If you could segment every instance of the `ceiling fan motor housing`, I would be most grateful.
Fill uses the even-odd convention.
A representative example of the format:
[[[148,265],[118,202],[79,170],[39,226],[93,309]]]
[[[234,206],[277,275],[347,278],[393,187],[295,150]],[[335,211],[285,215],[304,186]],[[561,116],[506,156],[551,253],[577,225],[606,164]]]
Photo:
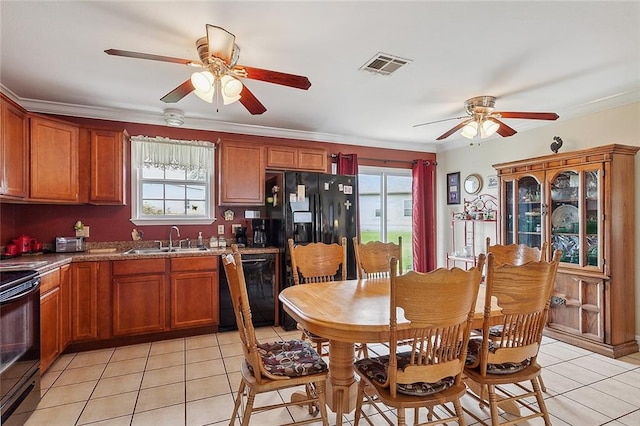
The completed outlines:
[[[492,96],[478,96],[466,100],[464,104],[465,110],[470,116],[478,115],[485,116],[490,114],[493,112],[495,105],[496,97]]]

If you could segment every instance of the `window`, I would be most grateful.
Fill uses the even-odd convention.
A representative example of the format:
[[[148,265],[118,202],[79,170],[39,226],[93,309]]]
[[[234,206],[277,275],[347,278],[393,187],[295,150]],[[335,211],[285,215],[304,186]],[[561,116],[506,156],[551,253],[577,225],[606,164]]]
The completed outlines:
[[[213,193],[214,153],[214,146],[211,142],[197,141],[181,141],[162,138],[153,138],[137,136],[131,138],[132,148],[132,222],[137,225],[212,224],[215,220],[215,212],[212,206],[215,198]]]
[[[360,166],[358,176],[360,235],[361,242],[365,243],[371,241],[397,242],[398,236],[402,236],[402,267],[404,271],[413,269],[412,252],[412,179],[411,170],[378,167]]]

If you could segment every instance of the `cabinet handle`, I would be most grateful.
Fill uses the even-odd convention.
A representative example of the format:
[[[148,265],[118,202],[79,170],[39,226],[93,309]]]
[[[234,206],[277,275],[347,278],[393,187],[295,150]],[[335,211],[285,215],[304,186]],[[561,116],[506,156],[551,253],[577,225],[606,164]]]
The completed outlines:
[[[566,303],[566,299],[556,296],[552,296],[551,299],[551,305],[558,306],[567,304]]]
[[[541,203],[541,215],[546,215],[547,213],[547,208],[548,208],[547,204]]]

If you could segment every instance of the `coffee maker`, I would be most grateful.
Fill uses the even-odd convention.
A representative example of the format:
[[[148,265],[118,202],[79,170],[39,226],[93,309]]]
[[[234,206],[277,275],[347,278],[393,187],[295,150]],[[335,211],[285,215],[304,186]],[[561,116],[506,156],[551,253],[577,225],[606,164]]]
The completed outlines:
[[[245,227],[237,227],[235,231],[235,239],[236,243],[239,247],[243,247],[247,245],[247,228]]]
[[[252,222],[253,234],[253,246],[258,247],[265,248],[268,244],[268,240],[267,236],[265,220],[255,220]]]

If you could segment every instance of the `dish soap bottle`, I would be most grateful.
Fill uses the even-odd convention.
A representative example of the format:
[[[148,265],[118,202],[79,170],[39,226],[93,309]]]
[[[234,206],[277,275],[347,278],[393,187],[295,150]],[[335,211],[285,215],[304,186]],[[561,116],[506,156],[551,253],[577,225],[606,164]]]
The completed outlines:
[[[204,243],[203,239],[202,232],[199,232],[197,239],[197,248],[202,248],[204,247]]]

